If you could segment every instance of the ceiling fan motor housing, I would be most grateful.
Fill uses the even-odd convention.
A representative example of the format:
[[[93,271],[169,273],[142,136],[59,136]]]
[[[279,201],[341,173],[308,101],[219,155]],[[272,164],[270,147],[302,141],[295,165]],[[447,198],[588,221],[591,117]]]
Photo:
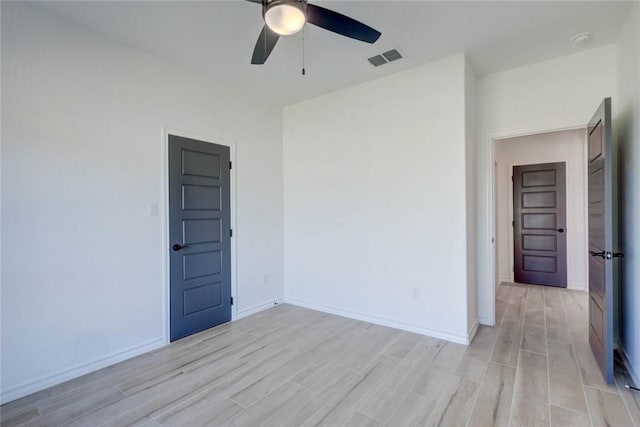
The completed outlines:
[[[291,35],[300,31],[305,24],[307,19],[307,4],[306,0],[271,0],[263,3],[262,13],[264,21],[271,30],[281,35]]]
[[[263,3],[263,18],[267,9],[273,6],[280,4],[280,5],[284,4],[293,6],[298,8],[304,12],[306,17],[306,12],[307,0],[264,0]]]

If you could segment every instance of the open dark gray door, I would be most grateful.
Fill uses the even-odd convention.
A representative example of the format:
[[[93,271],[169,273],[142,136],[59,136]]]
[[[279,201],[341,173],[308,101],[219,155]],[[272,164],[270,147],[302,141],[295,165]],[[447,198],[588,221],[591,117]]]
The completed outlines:
[[[172,341],[231,320],[230,201],[230,151],[227,147],[170,135],[169,140],[169,198],[170,272],[170,337]]]
[[[589,249],[590,253],[589,262],[589,341],[594,355],[607,382],[613,383],[614,356],[613,351],[614,318],[613,271],[612,258],[622,255],[613,252],[613,231],[612,161],[611,98],[605,98],[588,125],[588,219]]]

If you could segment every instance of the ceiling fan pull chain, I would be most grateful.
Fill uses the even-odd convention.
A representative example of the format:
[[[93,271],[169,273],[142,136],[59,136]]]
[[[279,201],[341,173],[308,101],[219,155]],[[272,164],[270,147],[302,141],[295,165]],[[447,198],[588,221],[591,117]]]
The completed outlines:
[[[305,41],[304,32],[304,28],[303,26],[302,33],[302,72],[301,72],[303,76],[306,75],[305,64]]]

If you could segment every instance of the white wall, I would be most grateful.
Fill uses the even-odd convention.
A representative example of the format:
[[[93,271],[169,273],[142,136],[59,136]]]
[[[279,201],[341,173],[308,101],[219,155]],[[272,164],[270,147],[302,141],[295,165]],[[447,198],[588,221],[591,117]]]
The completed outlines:
[[[634,4],[630,11],[627,21],[619,36],[617,55],[618,83],[617,99],[618,113],[615,118],[617,140],[619,148],[620,209],[619,224],[620,248],[625,255],[621,262],[621,345],[628,361],[637,386],[640,382],[640,226],[639,222],[640,214],[640,4]]]
[[[284,113],[285,221],[285,282],[287,301],[462,342],[468,340],[467,303],[467,252],[465,132],[465,57],[458,55],[446,59],[286,107]]]
[[[478,139],[477,143],[478,239],[478,249],[479,316],[482,323],[493,324],[494,291],[492,254],[494,250],[491,240],[493,233],[492,195],[493,191],[493,155],[492,138],[504,138],[586,125],[604,97],[616,95],[616,45],[611,45],[584,51],[568,56],[482,77],[478,81]]]
[[[586,131],[582,129],[555,132],[497,140],[495,146],[495,160],[498,164],[496,179],[497,187],[496,199],[497,203],[496,219],[497,237],[498,281],[513,281],[513,189],[512,174],[513,166],[544,163],[566,162],[566,210],[567,220],[565,225],[567,242],[567,274],[568,288],[579,290],[588,290],[588,266],[586,172]]]
[[[62,22],[27,4],[2,3],[2,235],[4,249],[2,256],[2,399],[6,401],[164,343],[164,306],[162,217],[147,217],[147,204],[161,202],[162,126],[236,142],[237,256],[237,309],[242,311],[283,298],[283,213],[281,112],[177,67]]]

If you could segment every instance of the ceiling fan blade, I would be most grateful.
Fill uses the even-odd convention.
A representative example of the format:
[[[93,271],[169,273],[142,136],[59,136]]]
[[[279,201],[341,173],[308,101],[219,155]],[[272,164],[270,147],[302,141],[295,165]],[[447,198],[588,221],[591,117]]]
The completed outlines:
[[[264,64],[275,46],[279,38],[278,34],[272,31],[265,25],[264,25],[256,43],[251,60],[251,64],[255,64],[259,65]]]
[[[263,0],[245,0],[247,1],[255,3],[263,4]]]
[[[334,11],[321,7],[309,4],[307,6],[307,22],[336,33],[348,37],[369,43],[374,43],[381,36],[380,32],[360,22]]]

